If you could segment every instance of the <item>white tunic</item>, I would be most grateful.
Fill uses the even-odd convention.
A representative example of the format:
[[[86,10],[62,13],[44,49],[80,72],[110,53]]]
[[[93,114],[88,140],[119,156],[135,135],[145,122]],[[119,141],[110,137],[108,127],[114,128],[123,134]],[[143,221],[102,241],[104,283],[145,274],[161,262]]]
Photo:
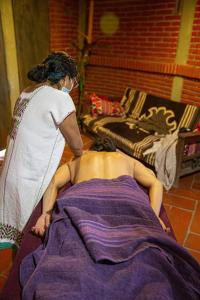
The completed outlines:
[[[30,93],[22,92],[16,103],[13,118],[12,129],[10,133],[10,141],[7,149],[4,167],[1,174],[0,183],[0,242],[10,242],[19,245],[21,238],[21,233],[33,210],[40,200],[55,172],[59,164],[65,145],[65,141],[58,127],[58,126],[71,112],[75,111],[75,106],[70,96],[63,92],[48,86],[42,86]]]

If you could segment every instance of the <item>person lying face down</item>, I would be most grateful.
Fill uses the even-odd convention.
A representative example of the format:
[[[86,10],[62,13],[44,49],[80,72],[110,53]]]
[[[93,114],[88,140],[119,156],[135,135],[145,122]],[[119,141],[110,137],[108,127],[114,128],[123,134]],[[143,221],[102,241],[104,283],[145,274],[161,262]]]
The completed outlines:
[[[44,235],[46,228],[50,225],[51,211],[55,203],[58,191],[62,187],[70,181],[73,185],[81,182],[96,178],[103,179],[113,179],[123,175],[127,175],[132,177],[140,184],[147,188],[148,187],[150,204],[154,212],[158,218],[164,230],[166,230],[165,225],[159,217],[163,194],[163,188],[161,183],[155,176],[153,172],[138,161],[121,152],[116,151],[115,146],[109,138],[96,140],[90,149],[90,150],[84,152],[82,156],[74,159],[66,163],[59,167],[49,185],[43,197],[43,213],[38,219],[36,223],[32,228],[33,233],[42,236]]]

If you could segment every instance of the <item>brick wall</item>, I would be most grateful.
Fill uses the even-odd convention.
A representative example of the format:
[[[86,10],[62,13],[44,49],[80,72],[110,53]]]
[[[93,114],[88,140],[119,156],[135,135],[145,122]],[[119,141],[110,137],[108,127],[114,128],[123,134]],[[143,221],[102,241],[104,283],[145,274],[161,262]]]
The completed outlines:
[[[91,64],[88,68],[87,86],[85,87],[90,91],[95,90],[100,93],[115,95],[121,95],[124,89],[127,85],[159,95],[166,97],[170,97],[171,92],[172,76],[168,76],[165,66],[175,62],[180,22],[180,17],[176,12],[176,1],[156,1],[152,0],[146,1],[127,0],[121,1],[103,0],[101,1],[95,1],[93,40],[97,40],[97,44],[90,59]],[[117,17],[119,22],[118,30],[112,35],[107,35],[103,33],[100,26],[102,16],[109,12],[113,12]]]
[[[193,80],[185,79],[184,82],[182,91],[182,95],[181,100],[190,104],[194,104],[199,106],[200,104],[200,84],[199,80]]]
[[[87,91],[94,91],[98,94],[103,95],[117,96],[120,98],[123,92],[127,86],[135,87],[135,88],[154,94],[161,95],[164,97],[169,98],[171,92],[172,78],[166,75],[154,74],[143,72],[136,71],[132,70],[114,69],[105,67],[93,66],[95,67],[89,67],[87,73],[87,83],[86,87]]]
[[[77,41],[78,35],[78,0],[58,0],[60,1],[54,0],[49,0],[49,14],[50,42],[50,46],[51,50],[60,51],[65,50],[71,55],[77,57],[77,52],[72,45],[72,41]]]
[[[100,94],[104,94],[121,97],[122,93],[126,86],[130,86],[142,90],[158,95],[169,98],[171,94],[172,84],[174,76],[180,76],[185,78],[183,86],[182,101],[193,103],[200,104],[199,92],[200,87],[199,83],[200,73],[198,68],[200,64],[200,54],[199,50],[200,36],[200,23],[199,19],[200,15],[200,0],[197,1],[190,51],[187,65],[177,65],[175,62],[180,26],[181,16],[177,11],[177,0],[105,0],[95,0],[94,15],[93,32],[92,36],[94,44],[87,72],[86,90],[89,92],[95,91]],[[59,1],[53,0],[49,0],[50,29],[51,37],[51,49],[60,50],[67,49],[71,55],[77,56],[77,53],[71,45],[72,41],[77,41],[78,15],[78,0],[65,0]],[[103,16],[111,12],[115,16],[118,27],[115,33],[109,35],[103,32],[102,25]],[[78,97],[75,92],[74,97]],[[105,29],[109,29],[109,25]]]
[[[78,0],[49,0],[49,17],[50,39],[50,45],[51,51],[65,51],[77,60],[78,55],[77,51],[73,45],[73,42],[78,43],[78,22],[79,18],[78,14],[79,12],[79,8]],[[73,91],[71,94],[75,103],[78,101],[78,95],[77,91]]]
[[[147,0],[125,0],[121,1],[105,0],[95,1],[94,26],[93,35],[93,39],[101,38],[100,47],[95,50],[97,56],[109,56],[113,57],[113,54],[118,57],[124,58],[123,57],[145,61],[166,62],[174,62],[176,51],[180,22],[180,16],[175,13],[175,0],[161,1]],[[119,26],[117,31],[113,35],[109,36],[103,33],[100,27],[101,17],[107,12],[111,12],[115,14],[119,21]]]

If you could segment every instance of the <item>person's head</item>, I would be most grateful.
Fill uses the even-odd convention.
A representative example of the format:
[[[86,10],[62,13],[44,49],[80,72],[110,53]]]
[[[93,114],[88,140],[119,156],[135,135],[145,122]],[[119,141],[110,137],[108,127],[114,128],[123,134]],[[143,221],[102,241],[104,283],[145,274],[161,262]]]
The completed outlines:
[[[100,151],[110,152],[114,152],[116,151],[116,147],[114,143],[111,139],[107,138],[103,138],[99,137],[100,138],[96,138],[92,145],[91,144],[90,150],[101,152]]]
[[[28,79],[37,83],[49,82],[50,85],[56,85],[58,89],[63,89],[64,91],[69,92],[76,84],[77,86],[77,74],[78,76],[77,66],[75,62],[72,57],[70,57],[67,53],[63,52],[54,52],[50,54],[49,54],[47,58],[42,61],[42,64],[40,64],[31,69],[27,74]]]

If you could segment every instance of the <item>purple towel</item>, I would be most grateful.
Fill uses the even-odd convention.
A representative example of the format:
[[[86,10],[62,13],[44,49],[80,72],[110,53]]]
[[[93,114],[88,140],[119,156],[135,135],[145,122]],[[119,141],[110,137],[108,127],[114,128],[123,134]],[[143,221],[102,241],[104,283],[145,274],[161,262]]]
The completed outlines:
[[[176,299],[199,299],[200,293],[200,269],[199,265],[184,248],[180,246],[171,238],[164,233],[157,218],[149,205],[149,199],[132,178],[128,176],[122,176],[114,180],[95,179],[75,185],[62,194],[59,200],[44,244],[24,259],[21,266],[21,282],[23,286],[22,300],[36,299],[83,300],[141,299],[157,299],[161,300]]]

